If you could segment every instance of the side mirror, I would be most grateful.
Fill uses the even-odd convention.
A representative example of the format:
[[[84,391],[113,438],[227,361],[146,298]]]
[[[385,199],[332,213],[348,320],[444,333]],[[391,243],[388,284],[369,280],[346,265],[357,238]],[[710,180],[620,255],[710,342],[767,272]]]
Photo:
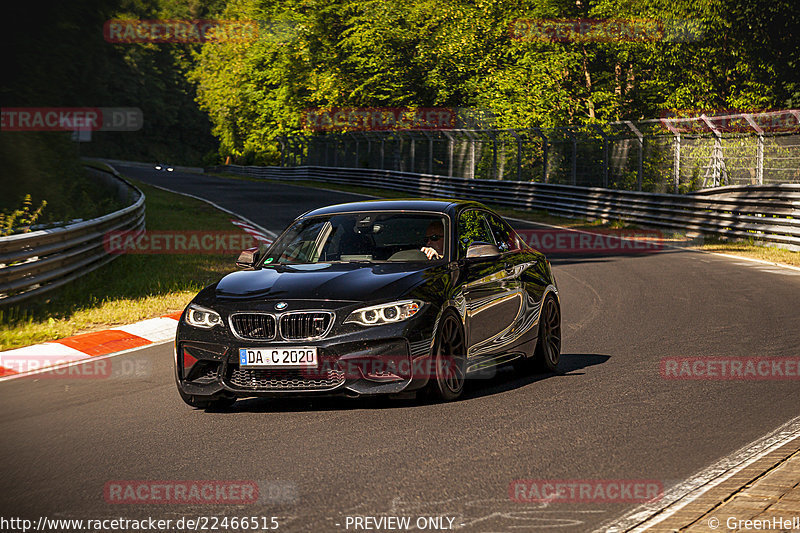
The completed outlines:
[[[245,269],[248,268],[253,268],[257,262],[259,257],[259,250],[256,246],[252,248],[249,248],[240,252],[240,254],[236,262],[236,267]]]
[[[491,259],[500,257],[501,253],[499,249],[496,245],[483,242],[475,241],[468,248],[466,254],[466,259]]]

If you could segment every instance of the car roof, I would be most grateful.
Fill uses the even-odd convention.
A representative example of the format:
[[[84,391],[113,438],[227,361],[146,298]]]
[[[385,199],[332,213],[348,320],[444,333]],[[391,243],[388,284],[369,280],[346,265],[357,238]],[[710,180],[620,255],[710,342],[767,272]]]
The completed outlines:
[[[333,205],[306,212],[302,217],[365,211],[419,211],[438,212],[449,215],[455,209],[462,206],[471,206],[485,208],[482,204],[472,201],[452,199],[426,198],[403,198],[399,199],[383,199],[362,201]]]

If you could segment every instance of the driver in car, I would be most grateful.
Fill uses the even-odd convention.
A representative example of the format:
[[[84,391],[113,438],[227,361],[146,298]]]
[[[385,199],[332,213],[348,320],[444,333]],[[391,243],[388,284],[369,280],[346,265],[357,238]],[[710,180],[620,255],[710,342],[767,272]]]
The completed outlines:
[[[425,241],[421,250],[429,260],[441,259],[443,257],[444,235],[444,228],[441,221],[433,221],[426,230]]]

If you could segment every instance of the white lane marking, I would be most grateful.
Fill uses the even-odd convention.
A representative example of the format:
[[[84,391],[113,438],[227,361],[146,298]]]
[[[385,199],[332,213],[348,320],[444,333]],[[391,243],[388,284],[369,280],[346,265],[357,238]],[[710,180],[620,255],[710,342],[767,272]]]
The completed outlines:
[[[181,195],[202,201],[220,210],[236,217],[250,224],[270,236],[274,239],[278,237],[278,234],[259,225],[253,221],[246,217],[223,207],[209,200],[192,194],[178,191],[149,183],[146,184],[161,190]],[[119,172],[110,164],[106,163],[114,172]]]
[[[687,505],[691,503],[713,488],[768,454],[800,436],[800,417],[796,417],[773,431],[720,460],[667,491],[660,501],[642,505],[594,531],[616,533],[625,531],[640,532],[655,526],[668,518]]]
[[[121,331],[146,339],[152,343],[165,341],[174,338],[176,331],[178,321],[171,318],[159,317],[138,322],[133,324],[111,328],[113,330]]]
[[[87,354],[76,349],[56,342],[48,342],[46,343],[19,348],[0,352],[0,366],[2,366],[2,359],[5,358],[11,359],[16,356],[21,356],[28,357],[35,356],[82,357],[87,357]]]

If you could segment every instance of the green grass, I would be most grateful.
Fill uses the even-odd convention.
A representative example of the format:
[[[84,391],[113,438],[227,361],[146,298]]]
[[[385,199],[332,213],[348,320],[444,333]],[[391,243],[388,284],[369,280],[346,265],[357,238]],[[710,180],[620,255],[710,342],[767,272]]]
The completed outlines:
[[[700,237],[682,232],[665,231],[662,238],[670,244],[704,251],[731,254],[785,265],[800,266],[800,253],[758,243],[727,240],[715,237]],[[507,207],[485,203],[503,216],[540,223],[576,229],[634,229],[638,226],[618,220],[603,221],[555,216],[545,211],[512,209]],[[218,173],[217,176],[248,181],[266,181],[286,185],[286,184],[391,198],[409,197],[407,193],[379,188],[337,184],[310,180],[294,180],[290,181],[257,179],[226,173]]]
[[[121,256],[110,263],[64,287],[54,290],[35,301],[25,302],[16,307],[0,310],[0,350],[4,350],[125,324],[182,310],[197,291],[235,269],[236,255],[163,254],[157,255],[130,254]],[[146,225],[148,230],[207,230],[238,231],[230,222],[231,216],[203,202],[154,188],[135,180],[129,180],[143,190],[146,196]]]

